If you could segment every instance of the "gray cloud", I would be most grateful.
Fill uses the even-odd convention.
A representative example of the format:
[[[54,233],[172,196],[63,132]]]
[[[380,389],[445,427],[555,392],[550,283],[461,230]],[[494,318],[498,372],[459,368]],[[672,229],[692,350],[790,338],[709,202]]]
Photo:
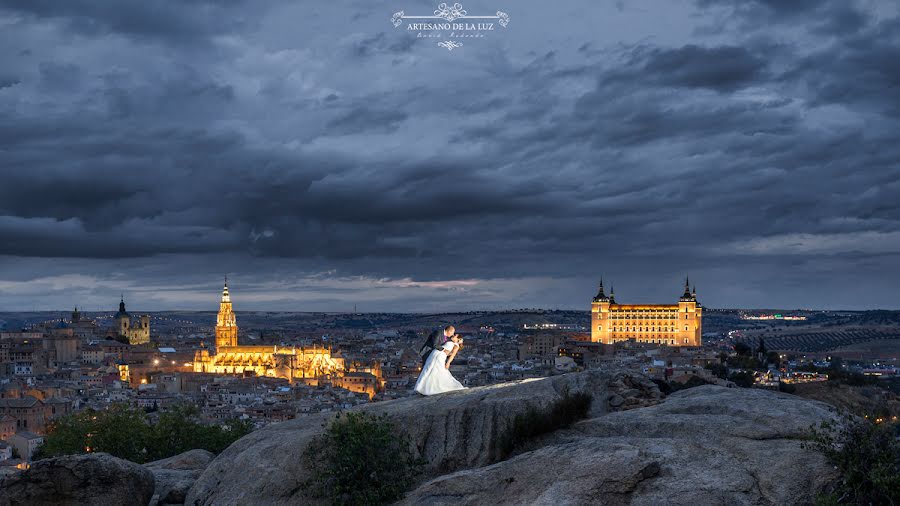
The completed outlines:
[[[111,33],[160,41],[194,42],[218,33],[225,33],[246,27],[245,20],[248,14],[252,14],[246,3],[240,0],[167,0],[152,2],[127,1],[110,3],[99,0],[72,0],[64,2],[49,0],[2,0],[0,7],[27,16],[34,21],[47,20],[59,21],[66,29],[83,36],[98,37]]]
[[[531,305],[583,307],[601,273],[613,278],[626,299],[651,301],[676,297],[681,276],[689,271],[711,306],[894,306],[890,276],[897,273],[900,168],[897,144],[900,17],[878,2],[698,2],[583,5],[602,14],[592,19],[542,10],[537,2],[499,5],[514,17],[509,29],[450,52],[390,27],[388,11],[370,4],[325,4],[311,11],[294,3],[172,2],[155,7],[80,2],[0,2],[9,38],[0,88],[0,242],[0,310],[81,298],[98,302],[119,290],[139,293],[150,306],[200,308],[224,271],[244,283],[249,308],[327,309],[343,297],[368,299],[371,308],[403,310]],[[653,22],[662,13],[672,20],[664,32]],[[49,292],[39,300],[36,286]]]
[[[679,86],[706,88],[722,91],[731,91],[748,84],[753,84],[761,80],[766,66],[763,59],[752,54],[746,48],[725,46],[710,48],[689,45],[676,49],[652,49],[646,57],[641,73],[648,75],[658,74],[660,83]]]

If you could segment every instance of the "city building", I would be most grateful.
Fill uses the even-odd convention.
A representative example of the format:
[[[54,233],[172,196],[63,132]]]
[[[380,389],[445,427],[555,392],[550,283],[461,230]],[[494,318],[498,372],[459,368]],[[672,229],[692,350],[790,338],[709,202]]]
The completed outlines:
[[[22,430],[9,437],[8,443],[13,446],[21,458],[30,463],[38,448],[44,441],[43,437],[26,430]]]
[[[519,346],[518,355],[518,360],[536,360],[545,365],[549,365],[555,363],[555,359],[559,356],[559,347],[569,339],[567,335],[560,333],[543,332],[536,334],[525,336]]]
[[[94,321],[83,317],[76,306],[71,316],[71,321],[70,325],[73,330],[73,335],[81,339],[89,339],[95,337],[98,332],[98,326]]]
[[[636,341],[674,346],[700,346],[702,330],[702,307],[697,301],[695,288],[692,292],[687,278],[684,292],[677,304],[617,304],[612,290],[608,297],[604,292],[603,284],[601,279],[598,293],[593,299],[591,306],[591,341],[607,344],[632,339]]]
[[[134,345],[149,343],[150,339],[150,330],[149,315],[141,315],[137,326],[133,326],[131,317],[125,308],[124,298],[122,297],[119,306],[119,310],[115,317],[117,324],[118,335],[127,339],[128,343]]]
[[[221,374],[242,374],[251,373],[259,376],[285,378],[292,382],[299,380],[309,384],[317,384],[320,379],[342,374],[344,369],[343,358],[332,356],[330,349],[322,347],[280,347],[276,345],[239,345],[237,337],[238,329],[226,280],[223,291],[215,331],[216,349],[212,352],[204,347],[195,353],[193,364],[193,372]]]
[[[0,416],[0,440],[6,440],[10,436],[16,432],[17,428],[17,419],[11,415],[5,414]]]
[[[37,432],[43,432],[45,427],[46,413],[45,403],[30,394],[21,398],[6,398],[0,399],[0,417],[7,415],[13,417],[16,421],[16,431],[27,430]]]

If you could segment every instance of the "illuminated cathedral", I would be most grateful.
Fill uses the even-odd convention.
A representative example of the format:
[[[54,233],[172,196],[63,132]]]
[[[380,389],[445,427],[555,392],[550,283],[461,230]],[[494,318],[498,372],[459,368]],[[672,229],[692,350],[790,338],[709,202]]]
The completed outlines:
[[[684,291],[677,304],[617,304],[612,287],[609,296],[605,294],[602,279],[598,294],[593,298],[591,306],[591,341],[607,344],[633,339],[639,342],[653,343],[671,346],[700,346],[702,329],[702,308],[697,300],[695,287],[692,291],[687,278]]]
[[[193,363],[194,372],[225,374],[241,374],[250,373],[260,376],[284,378],[292,382],[299,381],[309,384],[318,384],[319,380],[336,378],[343,375],[344,367],[343,358],[332,356],[330,349],[319,347],[306,348],[298,347],[280,347],[276,345],[238,345],[238,329],[226,280],[221,299],[215,331],[215,350],[211,352],[205,348],[196,351]]]
[[[125,340],[132,345],[137,345],[149,343],[150,339],[150,316],[145,314],[140,316],[137,324],[135,325],[130,314],[125,310],[124,296],[120,299],[119,310],[115,317],[117,335]],[[73,322],[80,322],[80,315],[77,310],[73,314]]]

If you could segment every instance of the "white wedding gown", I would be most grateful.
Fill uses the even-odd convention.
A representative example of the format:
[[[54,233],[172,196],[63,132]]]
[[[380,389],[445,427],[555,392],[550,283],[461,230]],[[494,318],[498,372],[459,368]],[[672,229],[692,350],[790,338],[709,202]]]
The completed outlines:
[[[446,367],[447,354],[440,350],[433,350],[425,363],[418,379],[415,385],[414,390],[419,393],[428,396],[463,389],[467,388],[455,379]],[[444,350],[452,351],[453,347],[457,345],[450,340],[442,346]]]

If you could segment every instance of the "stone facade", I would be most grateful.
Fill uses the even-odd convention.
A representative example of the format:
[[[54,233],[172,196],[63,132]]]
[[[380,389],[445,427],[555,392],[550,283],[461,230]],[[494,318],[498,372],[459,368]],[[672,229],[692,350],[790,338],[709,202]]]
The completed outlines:
[[[136,345],[149,343],[150,339],[150,330],[149,315],[141,315],[136,326],[134,326],[130,315],[125,309],[124,298],[121,298],[119,306],[119,310],[116,316],[117,328],[118,335],[127,338],[129,344]]]
[[[309,384],[317,384],[320,380],[337,376],[343,373],[344,367],[343,358],[333,357],[329,349],[318,347],[305,348],[299,347],[281,347],[273,345],[238,345],[237,338],[238,328],[226,282],[221,299],[215,332],[216,349],[212,352],[206,348],[196,351],[193,366],[194,372],[222,374],[242,374],[251,373],[257,376],[285,378],[292,382],[299,381]]]
[[[226,280],[220,305],[220,309],[217,316],[217,324],[215,330],[215,344],[217,349],[237,346],[238,342],[238,328],[230,297]]]
[[[607,344],[632,339],[637,341],[675,346],[700,346],[702,331],[702,307],[697,301],[696,290],[691,291],[687,279],[684,292],[677,304],[617,304],[612,290],[609,296],[605,295],[602,282],[598,293],[591,303],[591,341]]]

